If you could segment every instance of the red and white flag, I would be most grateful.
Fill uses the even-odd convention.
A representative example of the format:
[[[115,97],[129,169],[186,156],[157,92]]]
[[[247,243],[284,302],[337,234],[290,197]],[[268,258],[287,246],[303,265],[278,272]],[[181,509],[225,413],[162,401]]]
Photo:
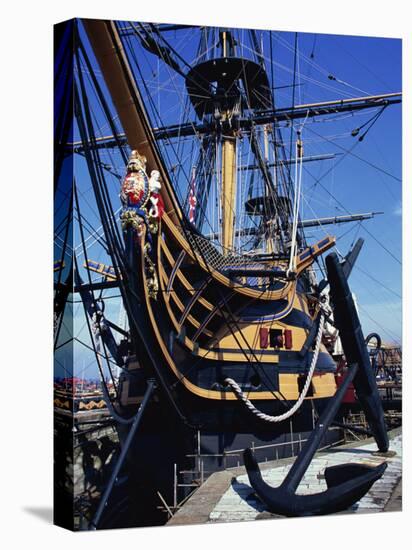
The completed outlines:
[[[191,223],[195,223],[196,207],[197,203],[196,192],[195,175],[196,171],[196,167],[194,167],[192,171],[192,176],[190,184],[190,188],[188,201],[189,205],[189,220]]]

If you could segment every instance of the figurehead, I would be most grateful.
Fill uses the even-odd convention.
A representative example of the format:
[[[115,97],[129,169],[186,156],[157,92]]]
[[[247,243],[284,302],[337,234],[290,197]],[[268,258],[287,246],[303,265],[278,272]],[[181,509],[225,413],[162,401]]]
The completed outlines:
[[[142,209],[148,201],[149,193],[148,178],[146,172],[146,164],[147,160],[145,156],[139,154],[138,150],[133,150],[130,155],[127,167],[127,172],[122,185],[120,196],[122,203],[125,208]]]

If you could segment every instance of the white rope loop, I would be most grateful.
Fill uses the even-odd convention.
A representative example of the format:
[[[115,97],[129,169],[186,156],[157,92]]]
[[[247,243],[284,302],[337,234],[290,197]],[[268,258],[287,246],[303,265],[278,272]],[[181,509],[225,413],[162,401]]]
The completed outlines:
[[[273,423],[278,423],[291,417],[301,406],[308,392],[313,375],[317,362],[319,354],[323,331],[324,321],[325,317],[322,310],[320,314],[319,325],[316,340],[315,348],[305,384],[298,399],[292,407],[286,412],[281,415],[275,416],[268,415],[258,410],[248,398],[237,383],[232,378],[226,378],[225,381],[232,389],[238,399],[243,402],[250,411],[262,420]]]

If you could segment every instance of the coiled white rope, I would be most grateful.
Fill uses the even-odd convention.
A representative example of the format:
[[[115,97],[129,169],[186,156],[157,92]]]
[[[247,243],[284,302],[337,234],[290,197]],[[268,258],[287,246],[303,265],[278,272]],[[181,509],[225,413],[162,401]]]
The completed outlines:
[[[277,416],[268,415],[258,410],[246,396],[237,383],[232,378],[226,378],[225,381],[232,389],[238,399],[243,402],[250,411],[262,420],[273,423],[280,422],[289,418],[300,408],[308,392],[313,375],[317,362],[319,354],[325,317],[323,312],[321,310],[315,348],[305,384],[298,399],[292,407],[286,412]]]

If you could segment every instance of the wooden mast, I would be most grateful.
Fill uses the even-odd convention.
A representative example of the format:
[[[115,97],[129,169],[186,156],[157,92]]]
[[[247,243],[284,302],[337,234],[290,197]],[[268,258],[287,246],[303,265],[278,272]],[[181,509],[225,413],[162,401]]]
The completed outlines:
[[[223,254],[227,255],[233,247],[235,215],[235,209],[236,189],[237,185],[236,178],[237,174],[236,157],[236,137],[234,131],[231,131],[222,136],[222,184],[221,188],[222,222],[222,240]],[[223,57],[228,57],[227,46],[227,31],[222,31],[222,51]],[[223,118],[228,119],[232,113],[227,110]]]
[[[233,246],[234,227],[235,215],[236,181],[236,136],[224,136],[222,143],[222,189],[221,193],[222,215],[222,239],[223,253],[227,254]]]
[[[267,124],[263,126],[264,144],[264,160],[267,167],[268,167],[270,161],[269,156],[269,125]],[[266,244],[266,253],[271,253],[275,252],[274,241],[270,226],[268,228],[268,234],[266,240],[265,238]],[[272,222],[272,220],[268,220],[268,224]]]

